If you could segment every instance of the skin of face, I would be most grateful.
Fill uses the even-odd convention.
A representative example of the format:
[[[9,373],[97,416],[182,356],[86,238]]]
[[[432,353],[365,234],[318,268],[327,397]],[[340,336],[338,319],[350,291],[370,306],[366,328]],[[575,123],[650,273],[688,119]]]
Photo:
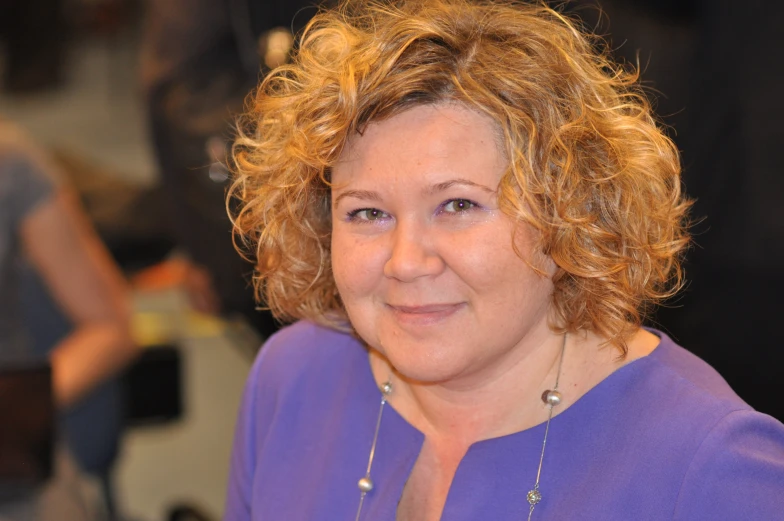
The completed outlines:
[[[398,374],[411,382],[469,387],[484,385],[502,376],[507,369],[524,363],[525,356],[554,337],[547,323],[553,285],[550,277],[539,276],[513,249],[513,239],[524,257],[535,262],[533,229],[517,223],[498,209],[497,188],[508,163],[499,149],[496,124],[488,117],[457,103],[417,106],[383,121],[371,123],[363,134],[352,138],[332,172],[332,263],[335,280],[350,320],[360,337],[385,358]],[[550,275],[555,271],[549,258],[545,267]]]

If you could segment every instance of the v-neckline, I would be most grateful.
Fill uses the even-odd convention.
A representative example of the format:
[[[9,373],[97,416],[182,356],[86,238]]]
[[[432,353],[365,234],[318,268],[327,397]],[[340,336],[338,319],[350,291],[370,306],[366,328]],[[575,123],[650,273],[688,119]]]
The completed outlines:
[[[659,338],[659,343],[649,354],[637,358],[625,364],[614,371],[583,394],[568,407],[552,418],[551,424],[574,409],[578,411],[591,401],[591,396],[599,393],[601,389],[611,384],[616,379],[621,378],[624,374],[641,365],[655,360],[661,355],[663,346],[667,337],[660,331],[645,327],[646,331],[650,332]],[[543,429],[548,420],[543,421],[525,429],[507,434],[477,441],[470,445],[467,454],[475,445],[508,438]],[[370,348],[365,347],[367,354],[365,368],[365,374],[369,381],[364,384],[374,387],[380,401],[382,394],[373,373],[370,361]],[[424,439],[426,435],[411,423],[391,404],[388,400],[384,408],[392,412],[396,419],[412,431],[416,432]]]
[[[404,464],[396,472],[397,477],[388,481],[395,489],[386,491],[387,504],[379,504],[375,507],[381,509],[384,514],[377,518],[389,521],[396,520],[397,508],[408,480],[425,442],[425,435],[405,418],[391,403],[387,401],[378,442],[383,443],[384,430],[398,434],[403,434],[408,448],[404,456]],[[593,407],[593,402],[602,399],[603,391],[617,381],[628,378],[628,373],[641,370],[664,355],[667,336],[657,330],[648,330],[659,337],[659,344],[648,355],[640,357],[620,367],[585,393],[569,407],[551,420],[551,429],[570,424],[572,418],[580,415],[583,409]],[[454,501],[455,483],[466,463],[475,460],[477,450],[482,452],[496,450],[499,446],[516,447],[521,444],[541,447],[546,421],[516,432],[472,443],[458,465],[447,495],[441,517],[450,510],[450,506]],[[370,355],[368,351],[364,365],[365,382],[362,387],[371,386],[376,389],[376,395],[379,404],[382,396],[374,377],[370,362]],[[383,486],[379,478],[377,485]],[[526,486],[533,487],[533,482]],[[530,470],[535,473],[536,468]]]

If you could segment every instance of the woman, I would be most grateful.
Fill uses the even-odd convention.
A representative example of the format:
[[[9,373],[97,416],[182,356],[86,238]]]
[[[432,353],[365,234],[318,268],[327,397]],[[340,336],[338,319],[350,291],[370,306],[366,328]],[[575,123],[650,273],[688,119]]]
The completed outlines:
[[[572,22],[543,7],[432,0],[343,9],[318,16],[306,30],[293,65],[277,70],[262,83],[234,152],[238,173],[233,193],[242,203],[234,223],[248,246],[256,248],[259,290],[280,320],[301,320],[268,340],[253,369],[239,416],[229,487],[226,520],[483,520],[776,519],[784,509],[784,426],[746,406],[712,369],[659,332],[640,328],[644,309],[675,292],[682,281],[678,258],[686,245],[685,216],[688,205],[680,193],[678,153],[656,125],[633,76],[612,64]]]
[[[51,397],[56,407],[63,411],[74,405],[94,388],[129,363],[139,351],[130,339],[128,293],[122,276],[83,214],[75,196],[60,182],[57,167],[13,125],[0,121],[0,371],[47,363],[36,360],[29,332],[25,327],[21,307],[20,281],[22,259],[30,262],[74,324],[72,332],[51,349],[48,362],[51,367]],[[3,474],[0,480],[0,521],[88,520],[93,518],[94,509],[80,493],[80,476],[71,459],[62,448],[56,453],[54,474],[50,480],[34,489],[19,485],[20,476]],[[0,405],[15,412],[20,405],[19,396],[4,396],[0,392]],[[11,439],[19,435],[7,420],[0,416],[0,423]],[[0,446],[0,451],[15,449]]]

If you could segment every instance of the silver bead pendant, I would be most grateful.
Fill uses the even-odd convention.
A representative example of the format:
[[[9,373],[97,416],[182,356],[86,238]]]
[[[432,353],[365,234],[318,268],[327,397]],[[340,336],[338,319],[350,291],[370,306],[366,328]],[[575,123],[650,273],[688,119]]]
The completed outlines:
[[[370,477],[367,476],[362,478],[358,482],[358,487],[362,493],[367,493],[373,490],[374,486],[373,482]]]
[[[541,399],[544,403],[553,407],[557,406],[561,403],[562,399],[561,395],[558,391],[554,390],[546,390],[542,395]]]

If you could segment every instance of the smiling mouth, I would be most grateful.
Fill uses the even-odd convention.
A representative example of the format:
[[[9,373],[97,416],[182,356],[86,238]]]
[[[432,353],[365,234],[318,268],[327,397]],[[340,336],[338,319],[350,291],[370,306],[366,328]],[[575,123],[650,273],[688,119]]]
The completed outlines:
[[[413,306],[387,305],[393,312],[399,321],[421,324],[425,324],[438,322],[449,317],[463,307],[465,303],[456,303],[452,304],[433,304],[417,306]]]

